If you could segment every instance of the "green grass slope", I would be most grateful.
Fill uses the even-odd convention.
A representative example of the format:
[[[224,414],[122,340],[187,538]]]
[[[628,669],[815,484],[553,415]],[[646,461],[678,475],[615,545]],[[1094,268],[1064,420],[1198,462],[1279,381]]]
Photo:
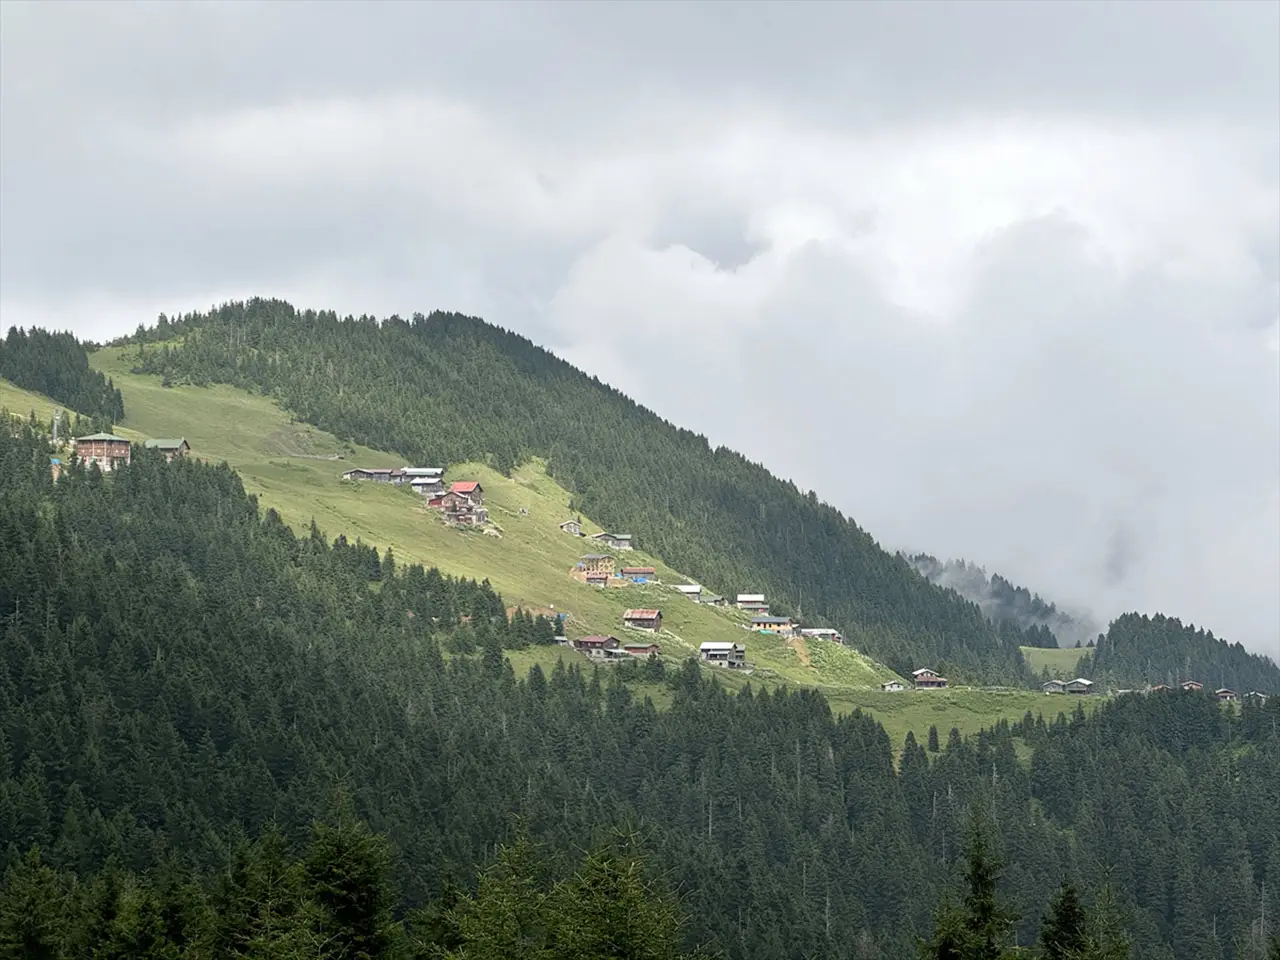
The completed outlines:
[[[944,733],[954,726],[965,732],[1044,708],[1045,697],[1028,691],[1000,693],[960,689],[943,692],[882,694],[877,685],[895,674],[854,649],[817,641],[791,641],[745,630],[749,617],[738,610],[697,605],[674,590],[674,584],[690,582],[660,559],[638,550],[624,556],[626,565],[654,565],[661,584],[601,590],[572,580],[568,571],[581,555],[593,549],[586,540],[565,535],[557,525],[569,517],[569,493],[549,478],[541,461],[526,462],[508,478],[481,464],[448,465],[448,478],[480,480],[497,536],[448,528],[409,490],[341,480],[341,473],[352,466],[400,466],[402,458],[349,443],[294,419],[271,400],[227,386],[165,388],[158,377],[133,374],[122,349],[107,348],[92,354],[92,366],[110,375],[125,396],[127,419],[116,431],[135,440],[159,436],[184,436],[191,444],[194,457],[227,462],[242,476],[245,488],[297,530],[307,530],[313,518],[329,537],[341,534],[393,551],[399,560],[433,565],[450,574],[489,580],[510,605],[553,609],[566,615],[569,636],[608,631],[622,638],[649,636],[623,629],[620,616],[627,607],[658,606],[664,613],[664,630],[657,640],[665,656],[683,658],[708,639],[744,642],[757,672],[750,677],[718,673],[725,685],[803,685],[821,689],[838,712],[860,709],[878,716],[898,745],[909,729],[921,739],[933,723]],[[57,404],[0,380],[0,405],[22,415],[32,409],[47,420]],[[585,662],[565,647],[508,652],[514,667],[523,675],[535,662],[547,669],[558,659]],[[601,528],[583,516],[585,528],[592,533]],[[664,691],[649,691],[661,706]]]
[[[1068,679],[1078,676],[1077,668],[1082,655],[1087,651],[1077,648],[1041,648],[1023,646],[1021,650],[1025,660],[1037,675],[1047,668],[1052,676]]]

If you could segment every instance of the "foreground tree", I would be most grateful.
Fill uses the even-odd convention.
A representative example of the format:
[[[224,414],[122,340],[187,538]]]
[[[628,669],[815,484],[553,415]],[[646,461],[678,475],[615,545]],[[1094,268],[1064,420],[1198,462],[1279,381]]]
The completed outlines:
[[[944,904],[936,918],[934,937],[923,945],[922,956],[928,960],[1002,960],[1015,956],[1009,949],[1010,936],[1016,917],[1002,906],[997,895],[1000,863],[990,849],[986,829],[976,813],[970,823],[965,876],[968,889],[961,908]]]
[[[1041,930],[1040,943],[1045,960],[1075,960],[1084,954],[1089,945],[1085,912],[1075,889],[1070,883],[1065,883],[1051,902]]]

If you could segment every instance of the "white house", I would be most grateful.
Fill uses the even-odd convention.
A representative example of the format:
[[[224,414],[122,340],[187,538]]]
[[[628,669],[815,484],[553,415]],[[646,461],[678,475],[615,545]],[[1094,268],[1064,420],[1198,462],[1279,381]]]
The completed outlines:
[[[1064,694],[1066,691],[1064,681],[1057,679],[1052,679],[1042,684],[1042,690],[1047,694]]]
[[[843,644],[843,637],[839,632],[831,628],[804,628],[799,631],[801,636],[807,638],[827,640],[839,644]]]
[[[905,690],[905,685],[901,682],[897,680],[891,680],[880,685],[882,691],[887,692],[900,692]]]
[[[1064,684],[1064,689],[1067,694],[1085,695],[1091,693],[1094,685],[1092,681],[1084,678],[1076,678]]]

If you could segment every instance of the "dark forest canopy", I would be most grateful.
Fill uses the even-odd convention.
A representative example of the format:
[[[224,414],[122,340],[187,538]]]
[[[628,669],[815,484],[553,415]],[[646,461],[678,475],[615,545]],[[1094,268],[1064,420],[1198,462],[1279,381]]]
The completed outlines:
[[[1087,676],[1124,688],[1163,684],[1173,686],[1187,680],[1195,680],[1210,690],[1227,688],[1242,694],[1255,690],[1280,695],[1280,665],[1267,657],[1251,653],[1238,643],[1232,644],[1215,637],[1211,632],[1163,615],[1148,616],[1130,612],[1113,621],[1105,635],[1098,636],[1096,646],[1081,662],[1080,670]]]
[[[114,872],[147,889],[128,902],[163,907],[168,883],[191,877],[214,897],[244,839],[279,833],[286,858],[312,859],[313,825],[356,817],[387,839],[388,914],[396,918],[476,890],[477,875],[520,820],[562,878],[620,827],[637,830],[653,871],[687,916],[685,949],[702,945],[736,960],[913,958],[943,896],[961,891],[968,821],[976,809],[993,822],[992,851],[1005,864],[999,886],[1017,944],[1033,943],[1050,900],[1066,878],[1089,903],[1110,882],[1139,960],[1254,960],[1262,938],[1261,915],[1280,916],[1280,700],[1225,709],[1206,695],[1123,696],[1095,714],[1005,723],[965,741],[954,731],[930,750],[909,737],[898,760],[884,729],[864,714],[837,716],[817,693],[750,690],[734,696],[702,677],[697,665],[629,664],[611,671],[534,670],[518,681],[501,648],[548,641],[549,623],[506,614],[490,587],[380,557],[368,546],[293,534],[272,511],[261,512],[230,469],[139,453],[130,469],[108,476],[75,464],[52,483],[42,438],[0,433],[0,838],[0,860],[18,882],[101,885]],[[659,711],[644,693],[660,690],[671,706]]]
[[[402,454],[413,463],[486,460],[506,472],[530,456],[547,457],[551,474],[574,494],[574,506],[608,526],[633,532],[649,551],[721,593],[764,592],[779,611],[838,626],[854,644],[901,673],[925,664],[976,682],[1030,682],[1032,678],[1020,655],[1021,631],[996,629],[972,603],[932,585],[841,513],[727,448],[712,448],[704,437],[678,428],[524,338],[471,317],[441,313],[404,319],[342,318],[331,312],[298,311],[282,301],[252,300],[174,319],[162,317],[155,329],[137,331],[138,369],[181,383],[225,382],[270,394],[301,419],[346,439]]]
[[[52,333],[36,328],[27,331],[14,327],[0,343],[0,377],[26,389],[41,393],[92,420],[95,429],[110,430],[113,424],[124,419],[124,405],[121,393],[102,373],[90,369],[86,348],[71,333]]]

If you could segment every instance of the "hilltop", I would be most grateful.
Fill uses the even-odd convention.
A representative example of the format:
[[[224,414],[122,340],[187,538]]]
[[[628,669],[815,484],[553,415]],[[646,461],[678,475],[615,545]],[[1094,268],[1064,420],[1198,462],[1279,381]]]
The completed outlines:
[[[486,463],[504,475],[533,458],[543,458],[550,476],[572,495],[571,506],[610,528],[632,531],[649,551],[723,596],[739,591],[767,593],[776,611],[837,628],[859,649],[901,674],[926,664],[968,683],[1026,683],[1032,679],[1020,652],[1022,636],[995,628],[974,604],[931,583],[834,508],[724,447],[712,448],[703,436],[678,428],[524,338],[471,317],[439,313],[406,319],[342,318],[331,312],[301,311],[281,301],[253,300],[157,323],[127,339],[124,369],[151,373],[175,385],[228,384],[269,396],[297,418],[352,442],[395,453],[406,462]]]

